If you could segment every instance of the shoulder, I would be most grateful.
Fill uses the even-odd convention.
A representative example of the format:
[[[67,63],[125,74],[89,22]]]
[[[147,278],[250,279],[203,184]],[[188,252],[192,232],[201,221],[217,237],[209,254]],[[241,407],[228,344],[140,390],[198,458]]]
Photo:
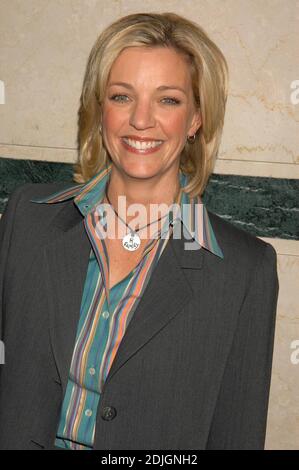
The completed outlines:
[[[61,190],[61,191],[68,188],[76,185],[76,183],[68,182],[55,182],[51,183],[27,183],[17,186],[12,192],[8,198],[8,203],[12,202],[10,201],[16,202],[16,200],[20,200],[25,201],[28,199],[28,203],[31,198],[39,198],[50,196],[51,194]]]
[[[23,242],[28,239],[34,243],[37,238],[45,239],[48,237],[52,222],[55,217],[61,210],[63,206],[70,203],[70,200],[53,204],[32,202],[31,200],[46,198],[59,191],[75,186],[75,184],[60,182],[58,183],[30,183],[19,186],[12,192],[8,200],[0,221],[0,234],[2,234],[0,238],[20,237],[21,233]],[[28,236],[24,238],[24,233]]]
[[[11,194],[8,199],[7,204],[4,210],[4,214],[13,212],[18,211],[18,216],[28,208],[29,214],[31,211],[46,212],[50,210],[55,212],[62,205],[58,204],[39,204],[31,201],[31,199],[41,199],[49,197],[55,193],[71,187],[75,187],[75,183],[57,182],[59,183],[28,183],[18,186]]]
[[[54,193],[59,191],[63,191],[65,189],[76,186],[76,182],[54,182],[52,183],[29,183],[23,184],[17,187],[10,195],[9,200],[13,198],[17,195],[19,197],[24,200],[28,199],[28,202],[32,198],[41,198],[49,196]]]
[[[208,210],[209,219],[218,242],[223,252],[224,260],[239,268],[250,269],[255,270],[257,266],[261,264],[262,261],[270,266],[276,266],[277,255],[275,250],[272,245],[254,235],[239,228],[212,212]]]

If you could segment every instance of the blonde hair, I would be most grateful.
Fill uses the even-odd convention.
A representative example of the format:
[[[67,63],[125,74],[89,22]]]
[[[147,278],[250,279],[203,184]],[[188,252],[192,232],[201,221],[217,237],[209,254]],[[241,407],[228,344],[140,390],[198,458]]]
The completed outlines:
[[[198,24],[176,14],[167,12],[162,14],[154,13],[141,13],[133,14],[120,18],[109,26],[100,34],[91,51],[87,65],[80,102],[78,144],[79,142],[79,160],[74,166],[73,180],[79,183],[84,183],[105,167],[111,160],[104,146],[100,131],[102,115],[102,104],[111,68],[118,55],[127,47],[169,47],[184,55],[189,60],[195,106],[200,108],[202,123],[196,134],[195,143],[186,142],[180,157],[180,170],[189,176],[189,183],[184,189],[190,196],[201,195],[213,170],[221,139],[227,97],[228,77],[228,69],[226,61],[221,51]]]

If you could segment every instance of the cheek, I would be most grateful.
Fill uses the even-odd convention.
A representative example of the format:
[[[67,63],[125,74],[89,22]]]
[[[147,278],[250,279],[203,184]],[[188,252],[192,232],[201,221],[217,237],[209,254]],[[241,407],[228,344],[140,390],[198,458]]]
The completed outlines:
[[[179,138],[181,135],[185,133],[186,123],[186,118],[185,113],[178,112],[176,113],[170,113],[164,121],[164,128],[165,130],[169,135],[174,134]]]
[[[107,134],[117,131],[118,130],[119,130],[124,123],[127,122],[127,115],[122,110],[107,106],[108,107],[104,108],[103,115],[103,124],[105,128]]]

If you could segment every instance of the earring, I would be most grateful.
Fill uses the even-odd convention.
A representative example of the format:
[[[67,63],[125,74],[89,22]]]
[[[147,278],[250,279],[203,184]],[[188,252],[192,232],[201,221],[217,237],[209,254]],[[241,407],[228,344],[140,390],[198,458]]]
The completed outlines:
[[[195,142],[196,138],[196,134],[192,135],[194,136],[187,136],[187,139],[188,143],[193,144]]]

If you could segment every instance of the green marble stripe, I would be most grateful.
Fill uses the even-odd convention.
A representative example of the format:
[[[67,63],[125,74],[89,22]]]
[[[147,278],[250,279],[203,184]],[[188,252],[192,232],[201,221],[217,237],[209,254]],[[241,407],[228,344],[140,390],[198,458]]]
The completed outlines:
[[[299,195],[299,180],[261,177],[253,177],[237,175],[223,175],[213,174],[210,179],[207,188],[203,197],[203,201],[208,209],[240,228],[257,236],[299,240],[299,209],[298,205]],[[72,164],[0,158],[0,213],[2,213],[11,192],[20,185],[27,183],[65,182],[72,184]]]
[[[213,174],[210,178],[203,200],[208,208],[226,220],[232,223],[238,227],[257,236],[299,240],[299,180],[293,179],[285,179],[265,177],[253,177],[237,175],[219,175]]]
[[[26,183],[38,183],[65,182],[72,182],[72,165],[64,163],[47,162],[28,160],[19,160],[0,157],[0,214],[2,213],[9,197],[9,196],[14,189],[19,186]]]

